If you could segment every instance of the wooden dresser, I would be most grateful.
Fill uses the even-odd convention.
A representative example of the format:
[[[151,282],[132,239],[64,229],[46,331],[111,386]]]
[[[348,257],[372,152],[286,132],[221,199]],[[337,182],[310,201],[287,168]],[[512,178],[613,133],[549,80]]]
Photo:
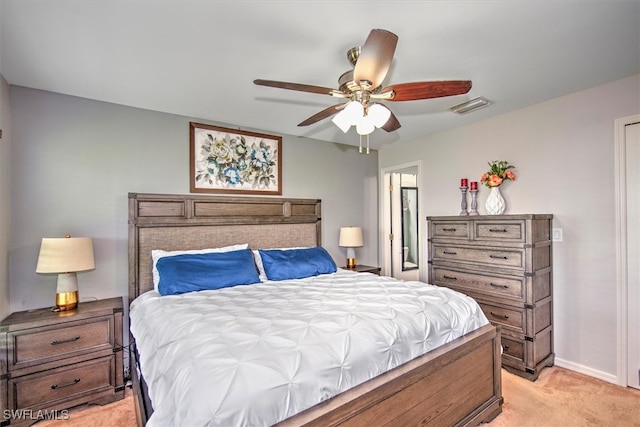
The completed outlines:
[[[553,317],[551,215],[541,214],[522,215],[476,216],[428,216],[429,270],[429,283],[454,289],[470,296],[477,300],[487,317],[492,323],[501,325],[501,336],[503,349],[502,364],[505,369],[531,380],[536,380],[541,369],[554,364],[553,337]]]
[[[13,313],[0,323],[0,425],[29,425],[37,421],[38,417],[64,419],[68,414],[65,409],[84,403],[104,404],[124,398],[123,343],[123,301],[121,297],[81,303],[73,310],[66,312],[54,312],[47,308]]]

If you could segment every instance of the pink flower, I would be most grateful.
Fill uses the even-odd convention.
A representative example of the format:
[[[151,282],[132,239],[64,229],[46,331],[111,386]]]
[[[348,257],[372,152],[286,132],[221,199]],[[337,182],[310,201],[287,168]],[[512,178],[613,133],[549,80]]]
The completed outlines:
[[[511,171],[507,171],[506,174],[506,179],[513,180],[517,179],[516,178],[515,174]]]
[[[501,177],[496,174],[490,175],[490,176],[487,184],[491,187],[495,187],[498,186],[502,184],[503,180]]]

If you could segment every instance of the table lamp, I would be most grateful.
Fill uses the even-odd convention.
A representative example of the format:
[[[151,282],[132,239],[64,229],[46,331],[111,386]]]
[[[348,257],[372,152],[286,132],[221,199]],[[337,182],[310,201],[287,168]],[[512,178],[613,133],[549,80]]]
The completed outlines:
[[[67,311],[76,308],[79,300],[77,279],[76,272],[90,270],[95,268],[92,239],[87,237],[72,237],[68,235],[64,238],[43,238],[36,269],[36,273],[58,273],[56,296],[56,311]]]
[[[347,248],[347,257],[346,264],[347,268],[355,268],[356,266],[355,247],[363,247],[363,235],[361,227],[348,226],[350,227],[340,227],[339,246]]]

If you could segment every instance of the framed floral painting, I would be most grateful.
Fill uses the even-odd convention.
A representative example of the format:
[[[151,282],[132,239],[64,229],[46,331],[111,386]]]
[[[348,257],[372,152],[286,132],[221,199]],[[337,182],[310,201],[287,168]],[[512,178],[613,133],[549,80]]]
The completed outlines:
[[[282,169],[281,153],[282,137],[190,122],[190,192],[213,193],[232,193],[274,195],[282,195],[281,181]]]

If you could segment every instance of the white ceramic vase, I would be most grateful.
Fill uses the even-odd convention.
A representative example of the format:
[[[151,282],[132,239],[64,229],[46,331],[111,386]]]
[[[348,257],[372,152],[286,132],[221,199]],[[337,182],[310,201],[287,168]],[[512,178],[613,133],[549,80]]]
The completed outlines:
[[[492,187],[491,188],[489,195],[486,200],[485,207],[487,215],[500,215],[504,213],[506,209],[506,203],[500,191],[500,186]]]

